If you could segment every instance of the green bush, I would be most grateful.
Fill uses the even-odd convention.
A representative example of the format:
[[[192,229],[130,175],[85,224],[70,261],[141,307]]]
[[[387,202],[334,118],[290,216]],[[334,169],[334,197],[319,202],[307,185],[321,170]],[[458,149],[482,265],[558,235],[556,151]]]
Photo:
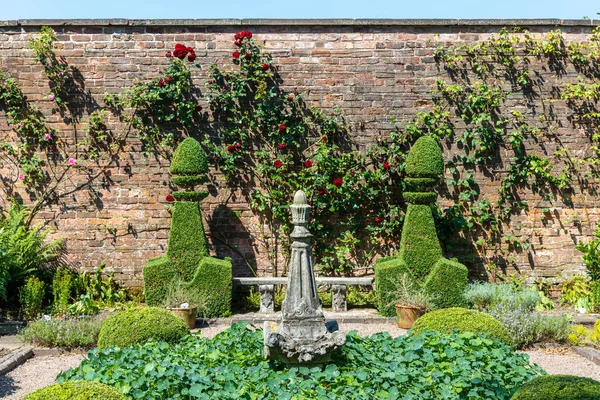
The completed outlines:
[[[172,192],[173,197],[178,201],[197,202],[201,201],[202,200],[208,196],[208,192],[206,191],[201,192],[189,191],[174,191],[176,192]]]
[[[590,284],[590,298],[592,309],[592,311],[597,313],[600,312],[600,281],[592,281]]]
[[[173,263],[177,271],[186,281],[190,281],[193,277],[200,262],[203,258],[209,255],[208,247],[203,225],[199,202],[181,202],[177,201],[174,205],[172,216],[171,229],[168,243],[167,256]]]
[[[190,287],[199,291],[201,296],[206,298],[205,317],[211,317],[228,316],[231,312],[232,284],[232,275],[231,260],[227,258],[223,260],[212,257],[204,257],[201,261],[196,271],[194,278],[190,284]]]
[[[514,400],[596,400],[600,399],[600,382],[590,378],[584,377],[565,375],[548,375],[535,378],[518,389],[511,399]]]
[[[187,176],[172,176],[171,180],[174,185],[182,187],[187,189],[191,189],[195,186],[201,184],[207,180],[207,176],[193,175]]]
[[[158,306],[163,304],[166,299],[168,288],[171,282],[179,276],[172,263],[167,256],[162,256],[156,258],[150,259],[143,269],[144,285],[144,294],[146,303],[151,306]]]
[[[403,195],[405,201],[410,205],[429,205],[436,202],[438,196],[436,192],[404,192]]]
[[[496,319],[488,314],[463,308],[447,308],[430,312],[419,318],[412,327],[411,334],[416,335],[428,330],[450,333],[454,330],[462,332],[484,333],[488,333],[493,337],[498,339],[508,344],[512,344],[511,336],[503,324]]]
[[[53,319],[48,320],[42,319],[29,323],[26,328],[19,332],[19,337],[25,342],[44,347],[79,348],[91,348],[96,347],[100,330],[106,316],[91,317],[93,318]]]
[[[412,178],[439,178],[444,172],[444,162],[441,150],[437,140],[429,136],[422,136],[412,146],[407,157],[405,171],[408,176]]]
[[[405,218],[403,230],[401,237],[400,248],[400,257],[404,263],[408,266],[414,278],[422,282],[424,281],[437,261],[442,258],[442,250],[437,236],[436,229],[430,206],[426,205],[417,205],[409,204]]]
[[[173,314],[166,309],[151,307],[134,307],[118,313],[108,318],[102,326],[98,340],[98,348],[104,348],[111,346],[126,347],[134,344],[143,343],[152,338],[167,342],[176,342],[189,333],[189,329],[183,320]]]
[[[52,385],[38,390],[24,397],[24,400],[124,400],[127,398],[113,387],[98,382],[80,381],[71,381]]]
[[[537,291],[529,288],[518,289],[513,285],[509,283],[498,284],[485,282],[476,282],[469,285],[468,289],[464,292],[464,297],[470,304],[479,309],[488,309],[498,304],[505,304],[511,308],[522,308],[530,311],[534,310],[541,300],[541,298]]]
[[[377,260],[374,267],[375,277],[375,288],[377,303],[377,308],[381,315],[389,317],[397,315],[394,305],[390,303],[392,299],[391,297],[396,288],[395,283],[397,281],[398,277],[409,272],[407,265],[400,259],[396,257],[386,257]]]
[[[588,274],[593,281],[600,280],[600,225],[598,225],[594,235],[596,237],[588,243],[584,243],[581,241],[576,245],[576,249],[583,253],[582,257],[582,261],[586,266]]]
[[[467,288],[468,278],[468,270],[463,264],[443,258],[436,262],[433,268],[423,284],[423,290],[431,295],[436,308],[463,307],[467,304],[464,298],[464,293]]]
[[[205,155],[205,151],[197,140],[188,137],[181,142],[176,149],[173,156],[170,167],[170,173],[174,175],[197,175],[206,174],[208,171],[208,162]]]
[[[405,177],[404,181],[406,189],[406,192],[431,192],[434,187],[439,181],[439,177],[433,178],[419,178]]]
[[[53,303],[52,305],[54,314],[62,315],[67,312],[71,299],[73,275],[71,271],[65,268],[60,268],[55,271],[52,283]]]
[[[42,304],[45,293],[45,284],[36,277],[30,277],[21,289],[19,297],[22,312],[25,320],[32,320],[36,318],[41,314]]]
[[[418,336],[403,336],[392,339],[388,333],[379,333],[367,338],[359,338],[354,331],[349,333],[343,351],[336,354],[330,364],[321,366],[310,365],[289,367],[263,359],[263,332],[259,329],[250,329],[242,324],[235,324],[211,340],[193,335],[176,344],[151,342],[122,349],[92,350],[79,367],[60,374],[57,381],[85,379],[115,386],[135,399],[156,400],[183,398],[222,399],[343,399],[368,400],[385,398],[402,400],[427,399],[483,399],[508,400],[511,394],[524,383],[543,373],[539,367],[530,364],[527,354],[515,352],[502,342],[470,333],[445,334],[437,332],[428,332]]]

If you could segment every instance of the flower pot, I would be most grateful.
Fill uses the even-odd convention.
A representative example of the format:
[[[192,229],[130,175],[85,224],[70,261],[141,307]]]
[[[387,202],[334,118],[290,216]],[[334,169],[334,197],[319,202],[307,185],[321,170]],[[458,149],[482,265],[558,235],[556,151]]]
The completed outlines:
[[[170,312],[179,317],[183,319],[190,329],[194,329],[195,327],[197,307],[191,307],[189,308],[167,308]]]
[[[425,309],[417,307],[409,306],[403,306],[399,304],[396,304],[397,319],[399,328],[410,329],[415,321],[422,315],[425,313]]]

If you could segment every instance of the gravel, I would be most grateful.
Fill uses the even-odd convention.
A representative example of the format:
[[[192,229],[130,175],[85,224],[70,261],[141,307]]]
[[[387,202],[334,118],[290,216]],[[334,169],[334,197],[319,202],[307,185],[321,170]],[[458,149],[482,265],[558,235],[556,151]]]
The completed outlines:
[[[7,400],[17,400],[29,393],[43,387],[53,384],[58,373],[62,371],[79,365],[85,356],[81,354],[68,354],[57,356],[36,356],[6,375],[0,378],[0,398]],[[551,374],[568,374],[589,377],[600,381],[600,366],[574,353],[569,348],[551,348],[536,350],[526,351],[532,362],[537,364]],[[386,331],[393,337],[406,334],[406,330],[398,328],[395,324],[376,324],[342,323],[339,328],[346,332],[357,330],[360,336],[367,336],[377,332]],[[211,338],[229,326],[221,324],[207,327],[200,329],[201,336]]]

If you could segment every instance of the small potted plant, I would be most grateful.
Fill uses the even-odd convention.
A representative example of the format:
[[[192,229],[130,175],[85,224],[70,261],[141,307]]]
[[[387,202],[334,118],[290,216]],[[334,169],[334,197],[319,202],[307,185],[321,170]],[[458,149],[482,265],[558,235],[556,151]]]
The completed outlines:
[[[390,294],[390,298],[395,306],[397,314],[398,327],[406,329],[410,329],[415,321],[426,312],[432,309],[433,305],[433,297],[424,291],[406,274],[401,274],[398,278],[398,280],[394,282],[395,288]]]
[[[192,289],[184,282],[180,280],[174,280],[169,286],[165,302],[165,306],[169,311],[183,319],[189,327],[190,329],[194,329],[198,310],[202,310],[206,303],[205,299],[198,293]]]

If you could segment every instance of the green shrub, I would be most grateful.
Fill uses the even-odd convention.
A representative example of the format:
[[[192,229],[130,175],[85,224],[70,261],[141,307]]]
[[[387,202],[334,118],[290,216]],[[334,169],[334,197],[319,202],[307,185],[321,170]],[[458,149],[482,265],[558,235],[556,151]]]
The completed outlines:
[[[133,307],[124,311],[118,313],[108,318],[102,326],[98,340],[98,348],[104,348],[112,346],[124,347],[139,343],[143,343],[152,338],[167,342],[176,342],[189,333],[189,328],[182,320],[165,309],[152,307]]]
[[[207,177],[198,175],[191,175],[187,176],[174,176],[170,179],[174,185],[182,187],[191,190],[195,186],[207,181]]]
[[[203,258],[209,255],[208,247],[203,225],[200,207],[200,204],[196,202],[175,202],[172,215],[171,229],[168,243],[167,256],[174,265],[177,271],[186,281],[190,281],[193,277],[200,262]]]
[[[197,290],[200,294],[200,296],[206,299],[205,317],[211,317],[228,316],[231,312],[232,284],[232,275],[231,260],[227,258],[223,260],[212,257],[204,257],[199,264],[194,277],[190,284],[191,288]]]
[[[354,331],[349,333],[344,348],[328,365],[292,367],[273,363],[263,358],[263,332],[258,329],[249,329],[241,324],[235,324],[211,340],[191,335],[179,343],[171,345],[153,342],[121,349],[92,350],[79,367],[60,374],[57,381],[84,379],[102,382],[128,391],[129,397],[148,400],[183,398],[237,399],[242,398],[271,399],[343,399],[368,400],[382,398],[407,400],[412,399],[457,399],[461,398],[505,400],[522,384],[543,373],[539,367],[530,364],[527,354],[513,352],[510,347],[498,341],[469,333],[444,334],[437,332],[428,332],[418,336],[404,336],[392,338],[386,333],[379,333],[367,338],[359,338]]]
[[[9,261],[8,251],[5,244],[3,240],[3,233],[4,229],[0,227],[0,300],[7,301],[7,286],[10,278],[8,265]]]
[[[24,341],[36,345],[45,347],[78,348],[91,348],[96,347],[101,327],[106,317],[104,315],[90,318],[57,319],[55,318],[48,320],[42,319],[29,323],[26,328],[19,332],[19,337]]]
[[[167,294],[168,288],[171,282],[179,276],[173,264],[166,255],[156,258],[150,259],[143,269],[144,285],[144,292],[146,303],[151,306],[158,306],[164,304]]]
[[[590,284],[590,298],[592,309],[592,311],[597,313],[600,312],[600,281],[592,281]]]
[[[488,314],[463,308],[447,308],[430,312],[422,316],[416,321],[411,330],[412,334],[417,335],[428,330],[450,333],[454,330],[462,332],[484,333],[488,333],[493,337],[498,339],[508,344],[512,343],[511,337],[505,326],[496,319]]]
[[[431,295],[436,308],[463,307],[467,304],[464,298],[464,293],[467,288],[468,280],[468,270],[463,264],[443,258],[437,261],[423,285],[423,290]]]
[[[400,257],[404,263],[408,266],[414,278],[422,282],[424,281],[437,261],[442,258],[442,250],[438,239],[434,222],[430,206],[409,204],[405,218],[404,225],[401,237],[400,250]]]
[[[538,377],[525,384],[513,395],[512,400],[595,400],[600,399],[600,382],[590,378],[584,377],[565,375],[549,375]]]
[[[405,177],[404,181],[406,189],[406,192],[431,192],[433,187],[439,182],[439,177],[431,178],[421,178]]]
[[[595,234],[595,238],[588,243],[584,243],[580,241],[575,248],[583,253],[582,257],[582,261],[586,266],[588,274],[593,281],[600,280],[600,225],[598,225]]]
[[[60,315],[65,314],[67,311],[71,301],[72,285],[73,276],[71,271],[65,268],[60,268],[55,271],[52,283],[53,303],[52,305],[54,313]]]
[[[530,288],[526,288],[518,289],[513,285],[509,283],[498,284],[485,282],[477,282],[469,285],[468,289],[464,293],[464,297],[467,302],[479,309],[488,309],[498,304],[505,304],[511,308],[522,308],[526,310],[533,311],[540,302],[541,298],[537,291]]]
[[[206,191],[201,192],[189,191],[174,191],[176,192],[172,192],[173,197],[178,201],[197,202],[201,201],[202,200],[208,196],[208,192]]]
[[[444,172],[444,162],[441,150],[437,140],[429,136],[422,136],[412,146],[407,157],[405,171],[408,176],[412,178],[439,178]]]
[[[374,267],[375,277],[375,288],[377,303],[377,308],[381,315],[389,317],[397,315],[394,305],[390,304],[395,288],[395,283],[399,276],[409,272],[407,265],[400,259],[396,257],[385,257],[377,260]]]
[[[45,284],[36,277],[30,277],[21,289],[19,299],[24,319],[28,320],[32,320],[36,318],[41,314],[42,304],[45,293]]]
[[[436,202],[438,196],[436,192],[404,192],[403,195],[404,199],[408,204],[413,205],[428,205]]]
[[[82,381],[71,381],[52,385],[38,390],[24,397],[24,400],[124,400],[127,398],[116,389],[110,386],[96,382]]]
[[[198,141],[192,138],[186,138],[179,144],[174,153],[170,167],[170,173],[174,175],[200,175],[208,172],[208,162],[205,155],[205,152]]]

